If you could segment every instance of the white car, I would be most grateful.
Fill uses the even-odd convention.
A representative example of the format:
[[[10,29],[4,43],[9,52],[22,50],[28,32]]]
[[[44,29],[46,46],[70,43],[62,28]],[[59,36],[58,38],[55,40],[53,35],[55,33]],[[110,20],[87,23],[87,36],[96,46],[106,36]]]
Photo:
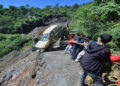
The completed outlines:
[[[51,26],[45,30],[41,36],[40,35],[40,39],[35,46],[35,48],[45,50],[49,47],[50,48],[51,47],[52,48],[54,43],[58,41],[65,33],[67,31],[66,27],[65,27],[58,25],[53,25]]]

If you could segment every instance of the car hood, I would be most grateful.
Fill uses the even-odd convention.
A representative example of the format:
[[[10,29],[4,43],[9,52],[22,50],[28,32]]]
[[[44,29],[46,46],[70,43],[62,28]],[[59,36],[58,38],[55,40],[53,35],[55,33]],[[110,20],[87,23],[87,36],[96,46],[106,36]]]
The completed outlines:
[[[35,46],[36,48],[40,48],[45,49],[48,45],[49,41],[38,41],[36,45]]]

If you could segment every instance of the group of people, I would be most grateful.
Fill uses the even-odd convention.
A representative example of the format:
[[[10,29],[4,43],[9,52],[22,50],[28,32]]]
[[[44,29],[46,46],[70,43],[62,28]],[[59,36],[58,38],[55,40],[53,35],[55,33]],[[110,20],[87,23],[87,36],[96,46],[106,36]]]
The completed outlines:
[[[86,47],[87,49],[87,44],[93,41],[91,36],[89,35],[87,36],[83,35],[79,35],[79,33],[74,34],[76,35],[71,35],[70,39],[67,41],[65,42],[69,42],[67,46],[64,51],[64,54],[69,53],[72,55],[72,59],[76,62],[79,62],[80,57],[82,57],[82,56],[85,52]]]
[[[64,53],[70,52],[73,60],[76,62],[78,62],[79,61],[82,67],[83,71],[82,76],[81,74],[79,86],[86,86],[85,83],[85,79],[87,75],[91,76],[95,84],[95,86],[103,86],[102,75],[104,71],[104,65],[102,64],[107,63],[111,63],[111,61],[116,62],[120,62],[120,55],[118,56],[112,55],[110,51],[110,49],[106,44],[112,40],[112,36],[109,34],[102,34],[98,37],[97,42],[91,39],[93,38],[89,35],[88,36],[82,35],[79,36],[78,32],[77,35],[76,33],[74,37],[73,35],[69,38],[71,39],[67,41],[70,43],[68,45],[65,49]]]

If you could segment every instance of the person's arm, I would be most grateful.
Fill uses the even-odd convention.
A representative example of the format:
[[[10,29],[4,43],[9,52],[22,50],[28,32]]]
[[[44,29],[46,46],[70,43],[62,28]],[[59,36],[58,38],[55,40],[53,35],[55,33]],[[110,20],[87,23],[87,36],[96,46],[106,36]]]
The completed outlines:
[[[110,58],[111,54],[110,49],[108,48],[106,48],[103,50],[102,51],[99,58],[105,58],[103,60],[106,62],[111,62]]]
[[[110,57],[111,61],[116,62],[120,62],[120,55],[116,56],[115,55],[111,55]]]
[[[80,45],[87,46],[87,43],[76,43]]]
[[[67,41],[62,41],[65,42],[69,42],[69,40],[65,40]]]
[[[62,42],[69,42],[69,40],[64,40],[66,41],[59,41]]]
[[[77,41],[73,41],[70,43],[75,43],[80,45],[87,46],[87,43],[78,43]]]
[[[76,41],[74,40],[66,40],[61,42],[65,42],[76,43]]]

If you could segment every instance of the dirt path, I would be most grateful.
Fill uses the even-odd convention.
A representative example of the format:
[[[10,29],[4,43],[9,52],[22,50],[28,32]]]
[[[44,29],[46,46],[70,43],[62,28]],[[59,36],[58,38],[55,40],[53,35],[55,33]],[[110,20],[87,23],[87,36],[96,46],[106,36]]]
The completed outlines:
[[[38,80],[39,78],[39,82],[36,82],[40,84],[40,86],[78,86],[79,81],[81,72],[82,72],[82,70],[79,64],[74,62],[70,59],[70,55],[68,54],[63,54],[63,50],[60,50],[58,51],[45,52],[43,55],[43,59],[42,60],[44,64],[44,65],[38,73],[39,74],[41,75],[37,75],[39,76],[35,78]]]

